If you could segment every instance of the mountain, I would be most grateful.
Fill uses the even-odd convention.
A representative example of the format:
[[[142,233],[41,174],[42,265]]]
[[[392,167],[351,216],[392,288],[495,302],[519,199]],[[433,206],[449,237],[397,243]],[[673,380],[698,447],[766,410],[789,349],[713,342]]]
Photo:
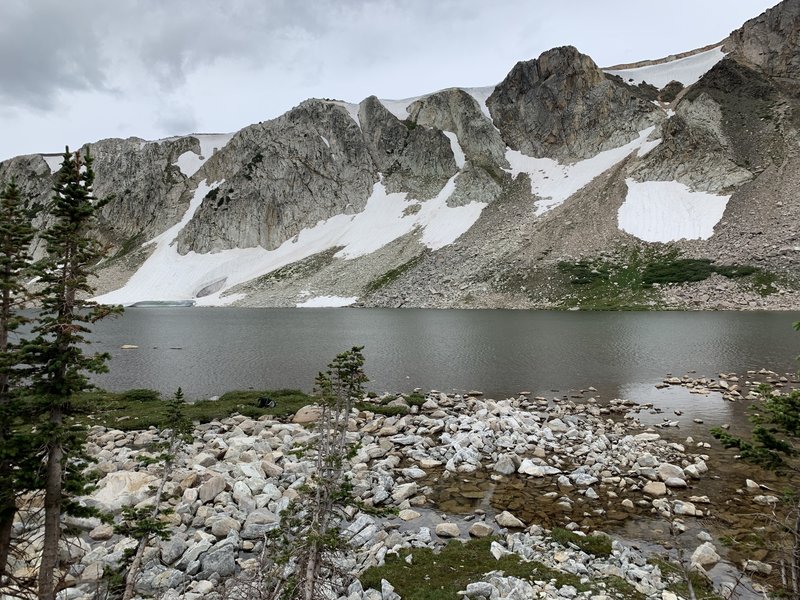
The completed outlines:
[[[129,304],[144,301],[193,301],[197,304],[259,306],[381,306],[547,308],[797,308],[800,297],[800,0],[785,0],[714,45],[663,59],[602,69],[574,47],[558,47],[515,65],[499,85],[485,88],[452,88],[415,98],[387,101],[371,96],[356,105],[329,99],[309,99],[280,117],[227,134],[197,134],[154,141],[110,139],[84,145],[95,158],[97,196],[114,196],[104,209],[96,235],[107,247],[107,258],[97,266],[99,301]],[[36,225],[47,224],[47,204],[59,155],[26,155],[0,162],[0,181],[17,179]]]

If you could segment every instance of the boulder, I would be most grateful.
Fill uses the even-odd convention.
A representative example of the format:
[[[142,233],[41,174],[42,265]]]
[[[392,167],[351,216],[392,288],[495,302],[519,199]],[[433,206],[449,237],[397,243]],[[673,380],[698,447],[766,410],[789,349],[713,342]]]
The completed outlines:
[[[293,423],[302,424],[307,424],[317,422],[320,418],[322,414],[322,410],[319,406],[309,405],[301,408],[296,412],[292,420]]]
[[[199,500],[204,504],[211,502],[221,493],[225,490],[226,484],[225,478],[219,475],[215,475],[205,482],[199,487]]]
[[[115,512],[126,506],[138,504],[150,496],[151,489],[156,483],[156,478],[149,474],[141,472],[123,471],[118,471],[108,474],[97,483],[97,490],[89,497],[107,510]]]
[[[657,497],[665,496],[667,492],[666,485],[664,482],[649,481],[644,487],[642,491],[646,494],[650,496]]]
[[[480,538],[487,537],[493,534],[494,530],[493,528],[484,522],[479,521],[472,524],[469,529],[469,535],[473,537]]]
[[[705,542],[697,547],[691,557],[691,561],[693,564],[697,564],[704,567],[718,563],[720,558],[713,544],[709,542]]]
[[[458,524],[446,522],[437,524],[435,528],[435,532],[439,537],[448,538],[455,538],[460,536],[460,530]]]
[[[495,516],[495,520],[501,527],[516,528],[524,528],[525,526],[523,522],[507,511],[504,511],[499,514]]]

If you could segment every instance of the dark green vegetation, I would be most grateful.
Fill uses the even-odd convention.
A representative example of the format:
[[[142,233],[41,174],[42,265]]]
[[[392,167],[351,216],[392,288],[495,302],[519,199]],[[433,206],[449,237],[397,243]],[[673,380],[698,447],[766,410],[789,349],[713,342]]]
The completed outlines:
[[[372,293],[386,286],[398,278],[407,271],[416,265],[425,254],[421,254],[386,272],[382,275],[374,279],[367,284],[364,289],[365,293],[368,294]]]
[[[74,398],[74,421],[86,425],[100,425],[125,431],[143,429],[150,427],[163,428],[169,427],[168,404],[154,390],[135,390],[119,393],[98,390],[83,392]],[[224,394],[217,400],[205,400],[185,405],[184,412],[189,419],[203,423],[227,417],[236,412],[252,418],[268,415],[284,418],[290,416],[303,406],[313,403],[317,399],[298,390],[283,389],[271,391],[234,391]],[[258,399],[266,395],[275,401],[275,407],[262,408],[258,407]]]
[[[389,581],[404,600],[442,600],[459,598],[458,592],[464,590],[469,583],[478,581],[489,571],[502,571],[505,575],[530,580],[555,580],[555,586],[571,585],[581,592],[598,589],[600,581],[583,584],[578,576],[558,571],[536,562],[525,562],[516,555],[507,555],[496,561],[490,553],[491,538],[470,540],[465,543],[453,540],[437,554],[429,548],[400,551],[399,556],[387,556],[385,566],[369,568],[360,579],[365,588],[381,589],[381,578]],[[610,577],[602,580],[606,590],[613,590],[622,597],[639,600],[645,597],[619,578]],[[405,558],[412,555],[412,565],[406,563]]]
[[[558,272],[562,274],[569,285],[571,293],[564,301],[564,308],[578,308],[592,310],[644,310],[660,308],[656,286],[703,281],[715,273],[730,279],[748,278],[754,289],[764,296],[774,292],[775,276],[750,265],[719,265],[707,258],[683,258],[677,250],[635,249],[612,256],[580,260],[576,262],[560,261],[557,266]]]

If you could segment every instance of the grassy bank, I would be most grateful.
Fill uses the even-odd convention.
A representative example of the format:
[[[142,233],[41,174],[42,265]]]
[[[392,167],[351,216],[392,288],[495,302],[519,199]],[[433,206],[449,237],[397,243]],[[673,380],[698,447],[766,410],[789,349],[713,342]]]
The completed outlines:
[[[169,426],[166,416],[164,399],[157,391],[142,389],[116,393],[101,390],[82,393],[73,400],[74,420],[87,426],[98,425],[124,430],[144,429],[153,426],[160,428]],[[216,400],[204,400],[186,405],[186,413],[193,420],[203,423],[227,417],[236,412],[254,418],[269,414],[281,418],[290,416],[303,406],[314,403],[315,398],[298,390],[282,389],[280,390],[258,390],[234,391],[226,393]],[[275,407],[259,408],[258,398],[268,396],[275,401]]]

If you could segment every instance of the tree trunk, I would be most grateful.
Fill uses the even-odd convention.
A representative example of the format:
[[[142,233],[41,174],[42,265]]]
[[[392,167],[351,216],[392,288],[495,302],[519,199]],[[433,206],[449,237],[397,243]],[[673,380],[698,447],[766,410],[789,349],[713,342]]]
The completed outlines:
[[[11,537],[16,506],[12,501],[9,506],[0,506],[0,589],[5,583],[5,577],[8,572],[8,558],[10,554],[11,546]]]
[[[143,556],[149,540],[148,536],[141,538],[138,544],[136,553],[129,569],[126,579],[126,585],[122,600],[130,600],[134,594],[135,581],[141,568]]]
[[[11,549],[11,537],[16,507],[11,479],[13,475],[11,466],[8,461],[1,461],[0,466],[0,480],[6,488],[0,491],[0,585],[4,580],[4,575],[7,571],[9,554]],[[10,290],[5,289],[2,293],[2,304],[0,304],[0,352],[5,353],[8,348],[8,331],[11,308]],[[8,374],[4,371],[0,371],[0,406],[5,406],[8,402]],[[5,445],[8,432],[9,423],[5,422],[0,425],[0,445]],[[9,274],[5,272],[2,277],[8,278]]]
[[[61,529],[63,467],[63,448],[60,441],[55,437],[51,437],[50,444],[48,450],[44,507],[45,511],[44,536],[42,555],[38,579],[38,600],[54,600],[56,591],[56,573],[59,561],[59,546]],[[61,405],[54,405],[51,409],[50,424],[60,430],[63,419]]]

